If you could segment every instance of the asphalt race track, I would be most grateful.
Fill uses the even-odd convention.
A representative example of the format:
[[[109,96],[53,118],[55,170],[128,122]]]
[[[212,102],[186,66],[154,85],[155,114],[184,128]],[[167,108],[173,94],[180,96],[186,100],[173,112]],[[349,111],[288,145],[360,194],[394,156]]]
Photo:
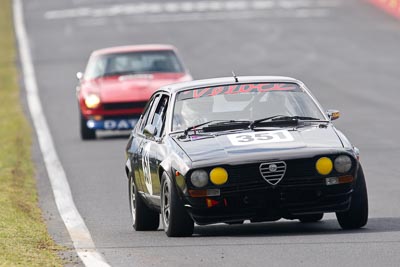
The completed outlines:
[[[89,230],[97,249],[111,266],[373,266],[400,266],[400,179],[399,175],[400,89],[400,21],[372,5],[366,0],[328,0],[196,1],[186,1],[70,0],[23,0],[25,21],[41,100],[59,158],[65,170],[75,203]],[[295,77],[305,82],[326,109],[333,108],[340,110],[342,117],[335,123],[360,150],[369,191],[370,217],[368,225],[363,229],[352,231],[342,231],[333,215],[325,215],[323,222],[306,225],[293,220],[237,226],[217,225],[197,227],[192,238],[167,238],[162,229],[155,232],[134,232],[130,221],[127,180],[124,173],[126,133],[103,135],[95,141],[80,141],[78,108],[75,97],[75,72],[83,70],[90,52],[95,49],[111,46],[143,43],[169,43],[175,45],[195,79],[230,75],[233,69],[237,75],[281,75]],[[51,232],[58,243],[73,246],[55,205],[52,192],[37,143],[34,143],[34,155],[38,170],[40,201]]]

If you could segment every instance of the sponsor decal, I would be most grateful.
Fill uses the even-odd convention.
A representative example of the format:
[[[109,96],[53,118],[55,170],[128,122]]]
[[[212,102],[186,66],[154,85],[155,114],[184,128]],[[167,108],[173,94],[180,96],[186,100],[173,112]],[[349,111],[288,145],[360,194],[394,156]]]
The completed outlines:
[[[227,95],[249,93],[264,93],[272,91],[301,91],[301,88],[297,84],[291,83],[260,83],[256,84],[242,84],[232,85],[213,87],[208,87],[204,88],[185,91],[178,95],[178,100],[182,100],[186,99],[195,98],[206,97],[220,95]]]
[[[137,120],[133,120],[133,119],[131,120],[104,120],[104,129],[108,130],[121,129],[132,129],[135,125]]]
[[[133,129],[136,124],[138,119],[110,119],[106,120],[99,121],[93,120],[88,120],[87,122],[87,126],[92,129],[116,130],[126,130]]]
[[[294,141],[294,139],[290,132],[286,130],[281,130],[277,131],[271,131],[255,132],[235,134],[229,135],[227,136],[231,143],[236,146],[247,145],[259,144],[272,143],[289,142]]]

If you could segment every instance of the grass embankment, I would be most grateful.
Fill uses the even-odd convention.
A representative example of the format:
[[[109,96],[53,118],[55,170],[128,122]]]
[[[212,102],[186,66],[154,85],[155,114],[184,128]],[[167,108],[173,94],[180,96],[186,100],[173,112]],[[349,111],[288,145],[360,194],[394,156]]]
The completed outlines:
[[[22,110],[20,102],[17,79],[15,42],[12,19],[11,0],[0,0],[0,7],[0,267],[7,266],[60,266],[64,265],[57,253],[61,248],[54,243],[48,234],[39,209],[34,176],[34,169],[31,157],[31,130]]]

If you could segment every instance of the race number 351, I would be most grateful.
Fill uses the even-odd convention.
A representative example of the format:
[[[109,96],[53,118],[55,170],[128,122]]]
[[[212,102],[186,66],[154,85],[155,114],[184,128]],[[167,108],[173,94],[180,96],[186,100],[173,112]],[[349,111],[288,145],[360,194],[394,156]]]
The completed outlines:
[[[257,144],[270,143],[289,142],[294,140],[293,136],[291,135],[289,131],[285,130],[282,130],[278,131],[271,131],[259,132],[245,133],[229,135],[228,137],[231,143],[236,146]]]

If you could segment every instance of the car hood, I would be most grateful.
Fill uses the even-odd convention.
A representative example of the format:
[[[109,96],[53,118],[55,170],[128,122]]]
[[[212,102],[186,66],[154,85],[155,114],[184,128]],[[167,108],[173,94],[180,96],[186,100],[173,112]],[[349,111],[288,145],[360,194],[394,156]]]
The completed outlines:
[[[162,86],[173,83],[190,80],[190,76],[184,73],[157,73],[153,74],[143,74],[107,77],[100,78],[85,82],[82,88],[86,87],[90,92],[99,94],[102,102],[119,102],[142,101],[146,101],[151,97],[152,93]]]
[[[330,123],[327,127],[311,126],[294,129],[286,129],[270,131],[248,131],[225,134],[217,133],[221,135],[207,136],[192,136],[190,140],[182,140],[178,138],[174,138],[178,145],[183,149],[193,162],[207,161],[217,164],[233,164],[237,162],[241,163],[272,159],[284,159],[295,158],[301,156],[307,156],[311,157],[319,153],[333,153],[338,150],[343,150],[343,145],[333,126]]]

